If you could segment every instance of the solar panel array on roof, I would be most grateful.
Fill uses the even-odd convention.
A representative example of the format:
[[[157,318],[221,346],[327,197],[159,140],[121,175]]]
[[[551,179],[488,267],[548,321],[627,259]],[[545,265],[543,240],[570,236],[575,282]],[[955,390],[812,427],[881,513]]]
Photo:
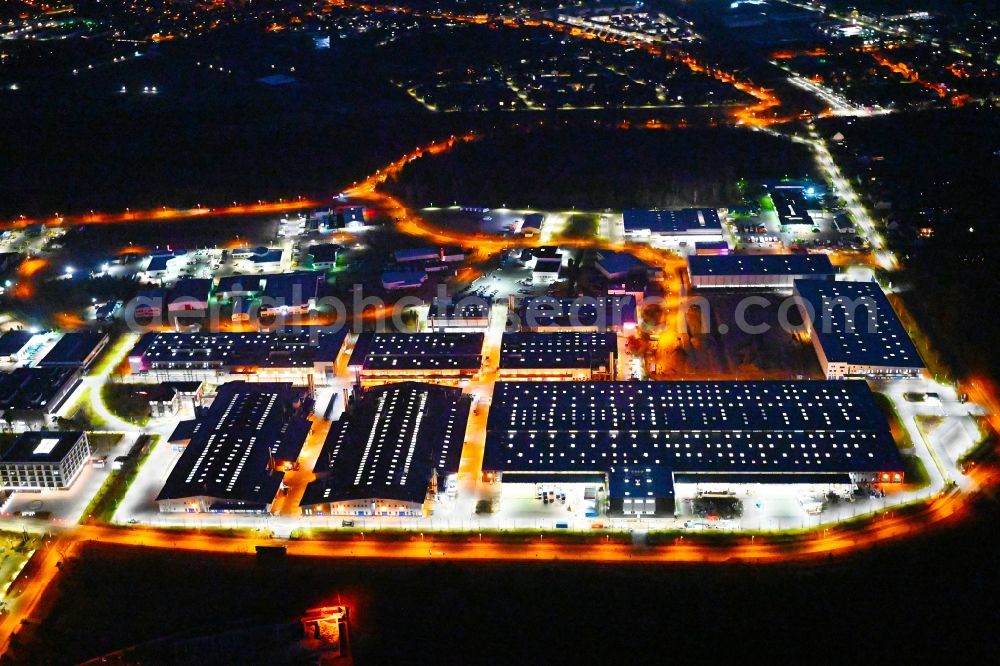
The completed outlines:
[[[865,381],[772,381],[750,382],[717,381],[711,382],[497,382],[488,419],[484,471],[573,472],[606,471],[609,475],[611,497],[665,497],[672,494],[672,472],[788,473],[790,483],[796,473],[867,473],[903,470],[894,441]]]
[[[202,496],[224,501],[236,501],[260,508],[270,504],[279,490],[283,473],[274,469],[274,460],[296,460],[312,425],[307,417],[311,413],[312,403],[306,389],[293,387],[290,383],[260,383],[230,382],[220,387],[213,403],[191,435],[191,439],[156,499],[160,501]]]
[[[607,365],[611,355],[617,356],[617,336],[613,333],[559,332],[544,333],[528,332],[504,333],[502,337],[499,367],[503,369],[582,368],[589,368],[599,365]]]
[[[401,382],[366,390],[357,402],[331,429],[316,464],[315,471],[319,478],[307,487],[301,505],[306,506],[334,502],[364,499],[389,499],[420,503],[424,501],[433,472],[443,476],[456,473],[459,465],[471,401],[459,389],[413,382]]]
[[[794,284],[795,293],[801,301],[808,305],[806,313],[811,322],[811,328],[819,343],[828,362],[870,366],[882,366],[902,368],[923,368],[924,364],[916,348],[879,285],[873,282],[796,280]]]
[[[371,370],[389,369],[410,370],[429,369],[478,369],[481,364],[481,356],[484,339],[483,333],[385,333],[365,332],[360,335],[349,362],[350,366]]]

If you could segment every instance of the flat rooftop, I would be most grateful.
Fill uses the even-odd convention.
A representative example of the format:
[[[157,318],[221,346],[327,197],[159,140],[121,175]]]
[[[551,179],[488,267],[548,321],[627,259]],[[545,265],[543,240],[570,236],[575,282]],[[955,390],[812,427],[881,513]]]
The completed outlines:
[[[429,318],[442,319],[481,319],[489,316],[491,304],[489,299],[477,296],[467,296],[456,300],[435,298],[429,309]]]
[[[305,304],[311,299],[317,299],[325,295],[326,277],[322,273],[309,271],[281,274],[270,274],[261,276],[263,285],[262,298],[272,300],[276,305],[297,306]]]
[[[798,473],[902,472],[902,463],[894,441],[866,381],[833,381],[497,382],[489,415],[483,469],[492,471],[545,472],[608,472],[612,497],[672,495],[672,473],[728,472],[784,474],[791,484]]]
[[[648,230],[653,233],[675,234],[721,232],[722,224],[717,208],[686,208],[677,210],[662,210],[630,209],[623,211],[624,228],[626,232]]]
[[[618,274],[636,272],[646,272],[649,268],[646,263],[629,253],[609,250],[599,250],[597,264],[607,272],[611,274]]]
[[[21,433],[5,448],[0,456],[0,462],[7,463],[36,463],[59,464],[84,433],[77,431],[35,431]]]
[[[349,361],[349,366],[375,370],[386,369],[412,370],[427,369],[473,369],[481,367],[481,356],[484,339],[483,333],[383,333],[365,332],[360,335]]]
[[[518,311],[522,326],[533,327],[594,327],[603,330],[636,324],[637,320],[635,296],[622,296],[583,297],[575,298],[560,298],[548,296],[528,297],[523,300]]]
[[[0,356],[12,356],[20,352],[31,340],[36,335],[26,330],[11,330],[0,335]]]
[[[101,331],[78,331],[66,333],[36,365],[40,367],[83,367],[97,348],[104,343],[107,338],[107,334]]]
[[[389,499],[423,503],[434,471],[443,476],[456,473],[459,465],[471,401],[459,389],[414,382],[402,382],[365,390],[353,408],[344,414],[331,428],[314,468],[318,478],[307,487],[301,504],[305,506],[331,502],[365,499]]]
[[[596,365],[607,365],[611,355],[617,356],[617,336],[613,333],[561,332],[540,333],[529,332],[504,333],[502,337],[499,365],[500,369],[592,368]]]
[[[213,284],[213,280],[206,278],[185,278],[178,281],[174,287],[170,290],[168,298],[168,303],[176,303],[185,300],[195,302],[207,302],[209,298]]]
[[[321,327],[295,327],[273,332],[252,332],[230,333],[200,332],[189,333],[171,332],[152,332],[144,334],[129,353],[130,362],[139,363],[146,369],[182,367],[186,364],[199,364],[191,367],[227,367],[250,366],[274,368],[288,368],[307,367],[319,362],[333,362],[339,354],[348,333],[346,328],[331,330]]]
[[[880,286],[875,282],[796,280],[793,287],[797,296],[808,305],[807,315],[812,323],[813,334],[816,335],[828,362],[907,368],[923,368],[924,364],[916,348]]]
[[[693,276],[703,276],[720,275],[724,276],[757,275],[801,275],[834,276],[837,271],[826,254],[789,254],[785,255],[769,254],[731,254],[727,255],[692,255],[688,257],[689,273]]]
[[[296,460],[311,427],[308,417],[313,407],[306,388],[297,388],[288,383],[265,383],[230,382],[219,387],[214,401],[194,430],[191,439],[156,499],[161,500],[203,496],[226,502],[242,502],[252,506],[261,506],[271,503],[278,491],[284,474],[272,468],[272,460]]]
[[[260,291],[261,287],[262,276],[258,275],[251,276],[247,275],[230,275],[219,278],[216,293],[254,293]]]
[[[807,204],[801,192],[792,190],[779,190],[771,192],[771,198],[781,225],[813,225],[814,222],[807,209]]]
[[[322,243],[310,245],[308,251],[314,262],[335,262],[340,252],[344,249],[342,245],[331,243]]]
[[[0,373],[0,410],[43,410],[49,413],[57,407],[53,402],[70,383],[79,381],[79,368],[54,366],[50,367],[18,368],[8,373]]]

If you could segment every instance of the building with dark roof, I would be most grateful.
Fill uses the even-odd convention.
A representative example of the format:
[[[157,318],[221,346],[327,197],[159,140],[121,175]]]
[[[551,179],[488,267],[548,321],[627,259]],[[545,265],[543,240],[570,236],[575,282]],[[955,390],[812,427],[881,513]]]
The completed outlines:
[[[256,248],[248,254],[245,254],[243,258],[244,265],[247,269],[259,272],[272,272],[281,270],[286,255],[285,250],[279,247],[274,248],[261,246]]]
[[[420,248],[404,248],[395,251],[393,255],[396,262],[401,264],[410,262],[429,261],[435,261],[440,260],[441,254],[439,249],[435,247],[422,247]]]
[[[519,332],[503,334],[499,362],[499,377],[504,380],[532,380],[537,379],[558,380],[610,380],[616,378],[617,357],[618,353],[617,345],[618,339],[616,333],[576,332],[557,332],[547,333]]]
[[[812,227],[815,223],[807,209],[807,204],[801,190],[789,189],[777,189],[770,194],[783,231],[797,230],[806,227]]]
[[[434,298],[428,312],[428,327],[435,332],[485,332],[489,327],[492,304],[490,299],[478,296],[467,296],[456,300]]]
[[[0,335],[0,362],[7,363],[16,363],[26,359],[27,350],[30,349],[30,343],[36,334],[26,330],[11,330]]]
[[[185,278],[178,281],[170,291],[167,298],[167,311],[171,314],[190,311],[204,311],[208,309],[210,297],[214,280],[206,278]]]
[[[0,417],[8,428],[16,432],[32,429],[44,429],[55,425],[56,413],[68,397],[80,383],[81,368],[54,366],[50,367],[17,368],[7,373],[0,373]]]
[[[711,240],[723,240],[722,222],[717,209],[709,208],[686,208],[678,210],[658,210],[630,209],[623,212],[624,233],[627,240],[651,243],[670,244]]]
[[[364,206],[341,206],[336,209],[335,218],[337,228],[342,228],[352,230],[363,229],[366,223]]]
[[[70,488],[85,466],[90,456],[90,448],[86,433],[78,431],[34,431],[21,433],[0,452],[0,486],[6,490],[21,490],[38,491],[55,489],[64,490]]]
[[[140,274],[140,278],[146,281],[153,282],[161,281],[171,273],[176,273],[188,259],[186,251],[182,250],[176,250],[174,251],[155,253],[151,255],[145,268]]]
[[[456,381],[475,377],[479,373],[482,363],[483,333],[386,333],[364,332],[359,336],[349,360],[348,365],[354,379],[364,383],[379,383],[393,381]]]
[[[336,267],[338,257],[344,249],[343,246],[333,243],[319,243],[309,246],[308,252],[313,268],[317,270],[330,270]]]
[[[562,257],[551,258],[539,257],[535,259],[532,271],[532,283],[537,284],[551,284],[559,279],[562,266]]]
[[[470,399],[457,388],[413,382],[401,382],[364,390],[354,403],[331,428],[315,467],[317,479],[307,486],[301,504],[305,513],[366,516],[370,515],[415,516],[427,515],[441,495],[454,490],[454,478],[458,471],[470,408]]]
[[[606,278],[610,280],[619,280],[632,275],[640,275],[644,277],[662,277],[662,272],[658,269],[653,269],[647,264],[630,253],[602,249],[598,251],[596,265],[599,272]]]
[[[86,369],[90,366],[109,341],[107,332],[95,330],[87,330],[65,333],[36,365],[41,368],[53,367]]]
[[[130,300],[125,306],[125,312],[123,316],[127,321],[129,318],[144,319],[153,319],[161,316],[167,296],[167,290],[162,288],[150,289],[139,292],[134,299]]]
[[[235,379],[256,379],[302,383],[327,384],[336,375],[336,364],[348,332],[346,328],[331,330],[321,327],[288,327],[272,332],[217,333],[213,332],[151,332],[143,335],[128,355],[131,374],[145,381],[206,381],[213,383]]]
[[[287,383],[262,383],[230,382],[220,387],[211,406],[199,420],[187,445],[156,499],[161,512],[235,512],[268,513],[281,488],[285,466],[298,458],[311,426],[309,419],[313,404],[307,389],[294,387]]]
[[[837,273],[827,254],[732,254],[717,256],[688,256],[688,272],[692,286],[699,288],[740,288],[791,289],[795,280],[802,279],[834,280]]]
[[[427,272],[423,269],[416,270],[392,270],[386,271],[381,274],[381,280],[383,287],[387,290],[408,289],[417,288],[423,285],[427,280]]]
[[[903,466],[894,441],[866,381],[682,381],[678,382],[497,382],[488,419],[483,472],[486,479],[498,479],[503,483],[520,483],[522,474],[547,475],[569,483],[598,474],[605,475],[611,511],[631,514],[672,512],[677,473],[721,481],[734,474],[755,476],[760,482],[790,484],[813,483],[816,474],[827,475],[831,483],[838,483],[848,474],[852,481],[903,481]]]
[[[820,363],[826,375],[830,379],[852,377],[903,377],[918,376],[924,372],[924,364],[916,348],[879,285],[875,282],[797,280],[794,284],[794,296],[807,326]]]
[[[233,298],[247,296],[251,297],[258,296],[262,288],[262,276],[258,275],[230,275],[219,278],[215,291],[216,297],[222,300],[228,300]]]
[[[632,296],[614,296],[563,298],[540,296],[524,298],[515,312],[517,323],[522,331],[540,332],[603,332],[607,331],[626,332],[634,329],[637,323],[637,308],[636,299]]]
[[[532,237],[539,235],[546,216],[541,213],[531,213],[526,215],[516,228],[516,231],[526,236]]]
[[[264,316],[275,316],[293,314],[305,314],[316,309],[318,300],[324,296],[327,282],[324,273],[307,271],[282,274],[262,275],[263,290],[261,296],[260,314]]]

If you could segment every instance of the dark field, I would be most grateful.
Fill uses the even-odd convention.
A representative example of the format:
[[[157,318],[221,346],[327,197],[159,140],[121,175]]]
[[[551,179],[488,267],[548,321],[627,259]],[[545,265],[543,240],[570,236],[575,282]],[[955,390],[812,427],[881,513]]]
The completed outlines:
[[[257,564],[253,558],[180,554],[89,546],[58,583],[58,603],[30,646],[15,653],[27,663],[68,663],[185,630],[216,631],[238,621],[262,623],[293,619],[312,604],[341,601],[352,606],[354,650],[360,664],[477,663],[665,663],[694,658],[699,663],[737,656],[750,663],[769,661],[819,663],[894,662],[904,655],[955,662],[995,653],[999,584],[994,572],[997,539],[986,529],[1000,517],[995,505],[981,506],[973,519],[955,529],[881,547],[866,553],[810,565],[646,567],[555,564],[523,565],[325,561],[294,559],[271,565]]]
[[[413,161],[389,188],[415,206],[424,206],[431,202],[455,202],[473,205],[525,208],[598,210],[608,208],[692,206],[725,206],[739,204],[742,198],[739,181],[812,175],[812,155],[803,146],[750,130],[721,128],[668,131],[562,127],[526,132],[493,134],[477,142],[461,145],[449,153]]]
[[[6,94],[0,108],[0,164],[13,166],[0,170],[0,217],[162,206],[190,207],[197,203],[209,206],[301,195],[328,196],[420,142],[449,134],[369,66],[375,44],[368,39],[346,40],[329,49],[316,50],[309,34],[271,35],[254,26],[221,30],[210,39],[198,38],[142,48],[143,56],[133,58],[134,48],[112,53],[69,53],[50,59],[50,70],[9,71],[21,87],[17,93]],[[257,79],[276,74],[292,76],[293,83],[268,86]],[[141,92],[150,85],[158,87],[155,95]],[[112,63],[112,57],[129,56],[125,62]]]

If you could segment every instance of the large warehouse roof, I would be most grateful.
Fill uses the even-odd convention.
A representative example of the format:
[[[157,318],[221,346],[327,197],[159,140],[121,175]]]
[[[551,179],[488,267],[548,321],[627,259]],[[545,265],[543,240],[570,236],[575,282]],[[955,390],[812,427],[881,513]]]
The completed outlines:
[[[248,366],[278,368],[308,367],[317,362],[333,362],[340,351],[347,334],[347,329],[329,330],[322,327],[290,327],[281,331],[269,332],[223,333],[201,332],[197,333],[155,332],[144,334],[129,354],[130,361],[149,369],[184,367],[189,363],[196,367],[233,367]]]
[[[791,254],[785,255],[763,254],[742,255],[738,254],[728,255],[693,255],[688,257],[689,273],[693,276],[719,275],[723,276],[764,275],[801,275],[834,276],[837,272],[826,254]]]
[[[502,337],[499,367],[505,369],[589,368],[599,364],[606,364],[611,354],[617,355],[617,336],[612,333],[566,332],[539,333],[530,332],[504,333]]]
[[[567,472],[608,471],[612,496],[664,496],[672,493],[671,472],[818,473],[901,471],[900,458],[885,421],[865,381],[772,381],[750,382],[714,381],[710,382],[497,382],[487,426],[487,440],[483,469],[496,471]]]
[[[594,327],[601,331],[636,324],[637,308],[635,296],[616,296],[561,298],[546,296],[524,298],[518,311],[521,326],[527,328],[558,327]]]
[[[289,383],[264,383],[230,382],[220,387],[213,403],[194,431],[191,440],[172,471],[158,496],[157,501],[202,496],[214,499],[221,509],[226,503],[243,503],[251,507],[262,508],[272,502],[280,487],[283,473],[273,469],[273,460],[296,460],[312,425],[306,416],[311,412],[312,402],[304,388],[295,388]]]
[[[480,333],[383,333],[365,332],[360,335],[349,362],[349,366],[370,369],[472,369],[480,367],[484,335]]]
[[[624,227],[627,232],[632,231],[648,230],[654,233],[695,233],[707,231],[721,231],[722,225],[717,209],[711,208],[686,208],[678,210],[662,210],[628,209],[623,212]]]
[[[812,323],[813,334],[816,335],[828,362],[860,365],[911,368],[925,367],[916,348],[879,285],[871,282],[795,280],[794,290],[801,300],[808,305],[807,313]]]
[[[331,502],[372,499],[392,499],[418,503],[423,503],[434,471],[443,475],[457,473],[471,403],[459,389],[412,382],[402,382],[366,390],[353,408],[332,426],[314,469],[320,478],[307,486],[301,505],[306,506]]]

